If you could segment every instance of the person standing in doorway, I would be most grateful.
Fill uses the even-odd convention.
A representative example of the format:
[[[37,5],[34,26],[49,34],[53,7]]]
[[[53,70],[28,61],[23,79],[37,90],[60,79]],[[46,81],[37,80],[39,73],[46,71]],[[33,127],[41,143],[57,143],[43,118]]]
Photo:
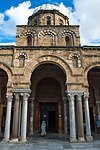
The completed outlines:
[[[45,121],[42,121],[41,128],[41,136],[45,136],[46,134],[46,125]]]

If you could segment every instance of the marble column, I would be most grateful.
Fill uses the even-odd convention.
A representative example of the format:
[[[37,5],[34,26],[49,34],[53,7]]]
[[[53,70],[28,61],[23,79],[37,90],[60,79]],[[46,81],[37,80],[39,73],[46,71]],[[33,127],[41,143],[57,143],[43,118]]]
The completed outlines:
[[[19,94],[17,93],[15,93],[15,97],[14,110],[13,120],[12,131],[12,140],[14,141],[18,141],[18,125],[19,111]]]
[[[77,110],[76,108],[77,112],[77,121],[78,129],[77,127],[78,133],[78,141],[80,142],[84,142],[85,141],[84,137],[84,133],[83,122],[83,116],[82,103],[82,94],[77,94],[76,98],[77,102],[76,100],[77,106]]]
[[[2,124],[3,112],[3,108],[4,107],[0,106],[0,132],[2,132]]]
[[[61,102],[59,102],[58,105],[58,109],[59,121],[59,133],[62,133],[62,117],[61,106]]]
[[[27,141],[26,138],[27,124],[27,107],[28,101],[29,93],[23,93],[23,97],[22,110],[22,114],[21,127],[21,134],[20,139],[22,142],[26,142]]]
[[[67,114],[66,101],[66,97],[61,98],[63,99],[64,107],[64,134],[67,135],[68,135],[68,126],[67,121],[68,123],[67,118]]]
[[[33,117],[34,113],[33,115],[34,111],[34,103],[33,105],[34,101],[34,98],[30,98],[29,101],[29,107],[30,111],[29,124],[29,134],[31,135],[35,134],[33,132],[33,120],[34,118]]]
[[[4,137],[3,141],[6,141],[4,142],[9,141],[10,137],[10,130],[11,116],[11,112],[12,104],[12,100],[13,96],[12,98],[12,93],[7,93],[7,108],[6,117],[5,124]]]
[[[85,116],[86,130],[86,140],[89,141],[93,141],[93,139],[91,135],[91,131],[90,122],[89,109],[88,101],[89,95],[90,94],[84,94],[84,104]]]
[[[75,114],[74,101],[74,94],[68,94],[69,106],[69,112],[70,126],[70,142],[76,142],[77,141],[76,138],[76,132],[75,119]]]
[[[20,93],[19,98],[20,96],[19,105],[19,112],[18,117],[19,115],[18,122],[18,136],[20,139],[21,131],[21,123],[22,111],[22,104],[23,98]]]

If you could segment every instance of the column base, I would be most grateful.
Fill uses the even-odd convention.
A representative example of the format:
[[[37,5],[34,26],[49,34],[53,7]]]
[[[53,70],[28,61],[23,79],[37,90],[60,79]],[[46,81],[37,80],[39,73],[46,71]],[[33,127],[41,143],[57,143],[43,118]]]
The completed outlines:
[[[93,142],[93,137],[91,136],[86,136],[86,141],[89,142]]]
[[[16,139],[12,139],[11,138],[10,143],[15,143],[19,141],[17,137]]]
[[[70,137],[70,142],[72,143],[76,143],[77,141],[78,140],[74,137]]]
[[[85,137],[78,137],[78,142],[86,142],[84,138]]]
[[[35,135],[33,132],[31,132],[27,134],[30,136]]]
[[[22,143],[26,143],[27,141],[26,137],[25,139],[20,139],[21,144]]]
[[[8,143],[9,141],[9,139],[3,138],[4,139],[0,142],[3,143]]]

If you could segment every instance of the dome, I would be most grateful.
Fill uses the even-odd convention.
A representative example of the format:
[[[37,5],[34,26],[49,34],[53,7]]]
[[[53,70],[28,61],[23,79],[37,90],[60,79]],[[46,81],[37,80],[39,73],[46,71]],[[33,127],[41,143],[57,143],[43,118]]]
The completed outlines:
[[[60,9],[60,7],[52,4],[44,4],[40,6],[35,8],[33,12],[32,17],[31,15],[28,19],[28,25],[35,25],[33,26],[42,25],[69,25],[69,19],[64,13],[60,12],[64,10]]]
[[[59,7],[55,5],[51,4],[44,4],[40,6],[39,6],[34,9],[33,14],[37,13],[39,10],[59,10]],[[61,11],[61,13],[62,13],[62,12]]]
[[[59,11],[59,6],[56,6],[52,4],[53,5],[49,4],[42,4],[44,5],[35,8],[33,12],[32,17],[31,15],[28,19],[28,25],[35,25],[33,26],[42,25],[68,25],[69,23],[69,18],[61,12],[61,8]]]

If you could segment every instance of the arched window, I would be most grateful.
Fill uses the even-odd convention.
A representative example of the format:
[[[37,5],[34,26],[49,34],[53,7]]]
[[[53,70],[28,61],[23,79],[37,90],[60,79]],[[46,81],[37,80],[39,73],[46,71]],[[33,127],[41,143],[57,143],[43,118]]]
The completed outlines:
[[[27,37],[27,46],[32,46],[32,37],[33,36],[29,35]]]
[[[76,56],[72,56],[72,59],[73,67],[77,68],[78,66],[78,57]]]
[[[25,56],[24,55],[20,55],[19,58],[19,67],[24,67],[25,65]]]
[[[51,17],[49,16],[47,16],[47,25],[51,25]]]
[[[61,19],[59,19],[59,24],[62,25],[63,25],[63,20]]]
[[[71,40],[69,36],[66,36],[65,38],[66,46],[71,46]]]
[[[37,26],[37,19],[35,19],[34,22],[34,26]]]

